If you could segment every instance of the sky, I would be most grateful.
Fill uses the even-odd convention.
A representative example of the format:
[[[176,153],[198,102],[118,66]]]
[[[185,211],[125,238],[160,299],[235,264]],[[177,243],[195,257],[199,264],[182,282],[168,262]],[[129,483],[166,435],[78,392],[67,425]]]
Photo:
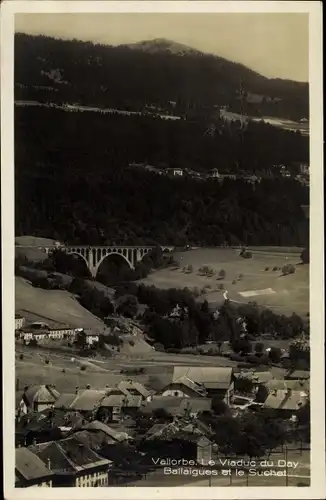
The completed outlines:
[[[113,45],[131,43],[158,38],[164,38],[190,46],[201,51],[218,55],[232,61],[241,63],[267,77],[309,82],[309,31],[307,14],[285,13],[235,13],[172,14],[168,13],[158,14],[114,14],[110,13],[94,14],[15,14],[15,31],[31,34],[39,34],[70,39],[75,38],[81,40]]]

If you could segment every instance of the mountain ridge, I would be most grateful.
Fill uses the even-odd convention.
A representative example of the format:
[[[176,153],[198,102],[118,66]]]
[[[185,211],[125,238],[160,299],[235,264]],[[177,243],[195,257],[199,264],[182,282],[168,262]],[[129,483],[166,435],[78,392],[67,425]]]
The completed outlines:
[[[15,100],[38,100],[57,102],[73,102],[101,107],[138,110],[150,104],[169,112],[170,101],[177,102],[177,107],[173,112],[182,116],[191,109],[191,113],[226,106],[229,111],[241,113],[239,95],[251,95],[242,112],[251,116],[269,116],[297,120],[309,115],[309,86],[305,83],[279,79],[270,79],[239,63],[233,62],[216,55],[203,53],[185,45],[165,39],[147,40],[127,45],[110,46],[75,40],[64,40],[51,37],[26,35],[18,32],[15,36]],[[28,71],[26,66],[28,60]]]
[[[171,40],[164,38],[154,38],[156,39],[143,40],[134,43],[128,44],[121,44],[117,47],[124,47],[129,48],[133,50],[138,50],[153,54],[161,52],[167,52],[176,55],[205,55],[205,53],[182,43]]]

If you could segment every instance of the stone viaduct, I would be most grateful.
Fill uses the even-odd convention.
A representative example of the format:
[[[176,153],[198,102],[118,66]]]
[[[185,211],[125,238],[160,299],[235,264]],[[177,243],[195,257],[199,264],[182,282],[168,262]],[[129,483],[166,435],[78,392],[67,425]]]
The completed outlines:
[[[41,247],[48,255],[52,251],[57,248],[68,254],[75,254],[81,257],[85,262],[90,272],[92,277],[96,277],[99,268],[102,262],[108,257],[116,254],[126,261],[130,268],[134,269],[136,264],[142,260],[145,255],[152,251],[156,247],[150,246],[118,246],[114,245],[110,246],[82,246],[77,245],[73,246],[61,246]],[[161,246],[162,252],[170,252],[174,250],[174,246]]]

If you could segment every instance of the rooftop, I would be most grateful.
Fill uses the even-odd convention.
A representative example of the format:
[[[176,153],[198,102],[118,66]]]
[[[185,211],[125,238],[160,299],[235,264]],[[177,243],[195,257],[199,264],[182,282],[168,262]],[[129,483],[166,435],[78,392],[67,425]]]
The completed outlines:
[[[51,470],[55,472],[76,472],[99,465],[107,465],[110,463],[108,460],[104,459],[95,452],[83,444],[73,436],[59,441],[40,444],[29,447],[35,453],[44,461],[49,461],[51,465]]]
[[[300,391],[286,390],[281,389],[269,394],[264,404],[264,407],[273,409],[292,410],[294,411],[305,405],[307,401],[307,395],[304,391]]]
[[[47,385],[31,385],[24,391],[23,396],[24,399],[29,406],[32,406],[35,402],[42,403],[54,403],[59,398],[60,394],[53,386]]]
[[[101,402],[101,406],[104,407],[125,407],[136,408],[141,406],[142,398],[140,395],[129,395],[121,394],[123,395],[117,394],[110,394],[104,398]]]
[[[17,473],[21,476],[26,480],[30,480],[44,478],[52,475],[53,473],[48,469],[43,461],[29,449],[25,447],[21,447],[16,449],[15,468]]]
[[[232,375],[233,371],[231,367],[199,367],[175,366],[173,371],[173,375],[172,379],[174,383],[175,382],[184,377],[186,377],[194,382],[201,384],[208,388],[228,389],[231,383]]]
[[[279,380],[273,379],[271,380],[265,384],[266,388],[270,391],[275,390],[284,390],[288,389],[305,391],[305,392],[309,391],[309,380],[291,380],[293,379],[287,380]]]
[[[124,394],[129,395],[129,391],[137,391],[142,397],[146,398],[152,393],[146,389],[141,383],[129,380],[123,380],[117,386]]]
[[[106,396],[106,391],[102,391],[91,389],[86,389],[79,393],[78,392],[78,397],[74,400],[70,407],[71,408],[78,411],[91,411],[99,407],[101,402]]]
[[[130,437],[126,432],[120,432],[97,420],[95,420],[83,426],[83,429],[90,431],[100,431],[102,432],[116,441],[124,441]]]
[[[183,414],[187,410],[188,410],[194,413],[198,413],[203,411],[207,411],[211,410],[211,400],[203,397],[195,398],[185,398],[170,396],[154,396],[152,400],[145,405],[141,407],[140,411],[146,414],[150,414],[154,411],[159,409],[163,409],[173,416],[177,416]]]

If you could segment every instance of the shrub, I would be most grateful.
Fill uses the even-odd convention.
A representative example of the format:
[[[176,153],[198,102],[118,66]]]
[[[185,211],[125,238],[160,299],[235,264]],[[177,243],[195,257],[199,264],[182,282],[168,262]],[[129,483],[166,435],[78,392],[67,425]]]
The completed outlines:
[[[239,274],[238,279],[238,280],[242,280],[243,278],[243,274]]]
[[[235,361],[239,361],[240,362],[245,360],[246,359],[242,356],[238,354],[232,354],[228,356],[231,360]]]
[[[20,354],[19,359],[22,360],[24,359],[24,355],[22,354]]]
[[[246,369],[251,368],[251,364],[249,363],[243,362],[239,362],[241,363],[237,363],[237,368],[242,369]]]
[[[62,373],[66,373],[66,371],[64,367],[62,370]]]
[[[253,355],[249,355],[246,357],[246,361],[249,363],[256,364],[260,364],[261,362],[261,357],[257,357],[256,355],[252,354]]]
[[[48,364],[49,364],[50,360],[49,359],[45,359],[45,363]]]
[[[187,347],[181,350],[182,355],[183,354],[198,354],[198,348],[192,347]]]
[[[168,353],[178,354],[182,351],[180,349],[174,348],[170,348],[166,349],[167,354]]]
[[[82,365],[80,368],[81,371],[85,371],[86,369],[86,365]]]
[[[224,290],[224,285],[225,284],[221,283],[218,285],[218,289],[220,290]]]
[[[224,269],[221,269],[218,276],[219,279],[225,279],[226,275],[226,273]]]
[[[236,279],[235,281],[234,279],[232,282],[233,285],[237,283]]]
[[[245,258],[246,259],[252,258],[252,252],[248,251],[244,251],[241,255],[241,257]]]
[[[272,270],[275,271],[279,270],[278,269],[277,265],[276,267],[275,265]]]
[[[163,344],[157,343],[154,344],[154,349],[159,352],[165,352],[165,348],[164,348]]]
[[[302,251],[301,255],[301,259],[303,264],[306,264],[310,262],[309,250],[309,246],[308,248],[306,248]]]
[[[282,271],[283,275],[287,275],[295,273],[295,266],[291,264],[287,264],[282,267]]]
[[[134,340],[130,340],[129,343],[131,346],[134,346],[135,344]]]
[[[265,267],[265,271],[269,271],[269,267]]]

